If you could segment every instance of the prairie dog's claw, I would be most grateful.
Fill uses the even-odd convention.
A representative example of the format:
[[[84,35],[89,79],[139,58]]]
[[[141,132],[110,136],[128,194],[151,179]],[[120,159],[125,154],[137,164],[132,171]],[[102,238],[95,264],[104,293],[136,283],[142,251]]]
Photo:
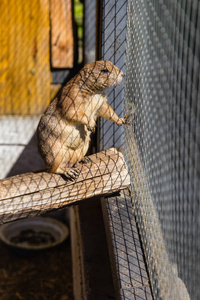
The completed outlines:
[[[86,124],[87,130],[88,130],[92,132],[96,131],[95,130],[95,126],[96,126],[95,120],[94,122],[92,119],[89,119],[88,122],[87,126]]]
[[[92,161],[91,160],[89,157],[82,157],[84,158],[80,161],[83,163],[87,163]]]
[[[93,133],[94,131],[95,133],[95,126],[90,126],[88,123],[87,128],[87,129]]]
[[[123,120],[123,124],[130,125],[130,121],[129,123],[130,119],[130,116],[126,114],[122,119]]]
[[[64,173],[64,175],[67,179],[74,180],[80,175],[80,169],[70,168],[72,169],[70,169]]]
[[[126,115],[122,118],[118,119],[117,125],[120,126],[123,124],[130,125],[129,118],[131,117],[128,115]]]

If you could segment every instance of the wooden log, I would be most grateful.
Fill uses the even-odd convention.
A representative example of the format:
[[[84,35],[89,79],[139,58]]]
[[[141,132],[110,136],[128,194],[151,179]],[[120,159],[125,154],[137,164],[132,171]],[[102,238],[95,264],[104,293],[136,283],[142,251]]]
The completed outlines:
[[[0,223],[3,223],[25,217],[31,215],[33,216],[48,210],[62,207],[76,202],[85,199],[100,195],[108,195],[125,188],[130,184],[130,179],[123,155],[123,154],[112,148],[90,156],[91,161],[83,164],[81,162],[78,167],[81,171],[79,177],[74,181],[66,180],[63,176],[56,174],[51,174],[46,172],[26,173],[0,180]]]

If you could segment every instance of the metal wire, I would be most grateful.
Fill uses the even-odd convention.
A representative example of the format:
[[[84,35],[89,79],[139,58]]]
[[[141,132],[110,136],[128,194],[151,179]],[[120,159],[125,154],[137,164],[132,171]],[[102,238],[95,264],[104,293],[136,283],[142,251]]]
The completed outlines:
[[[126,26],[126,1],[111,1],[103,1],[103,7],[102,30],[102,59],[110,60],[120,69],[124,72],[125,62],[125,48]],[[100,132],[101,130],[100,141],[100,145],[101,149],[112,147],[113,145],[116,147],[121,147],[123,143],[122,135],[123,131],[123,127],[119,127],[104,119],[101,119]],[[107,91],[108,98],[108,102],[113,108],[118,115],[122,117],[123,113],[124,82],[123,80],[119,87],[109,88]]]
[[[200,108],[199,75],[199,21],[200,5],[198,1],[128,1],[127,26],[125,100],[125,111],[133,116],[131,127],[125,131],[125,146],[126,156],[132,178],[132,184],[135,195],[134,207],[149,267],[150,275],[155,296],[164,299],[188,299],[187,289],[192,299],[198,299],[200,294],[199,283],[200,274],[199,235],[199,207],[200,185],[199,161],[200,153]]]
[[[199,66],[199,33],[200,5],[198,0],[185,0],[167,1],[161,0],[125,1],[103,0],[102,47],[102,58],[110,60],[125,73],[125,78],[119,88],[111,88],[107,91],[109,103],[120,118],[125,112],[130,115],[130,125],[126,130],[106,120],[101,119],[101,149],[112,147],[123,147],[132,180],[132,189],[134,193],[133,205],[142,241],[154,296],[158,299],[188,299],[190,294],[191,299],[198,299],[200,292],[199,280],[200,276],[199,202],[200,194],[200,123]],[[50,85],[51,79],[49,45],[50,38],[49,5],[47,0],[41,9],[26,1],[26,7],[13,0],[9,6],[3,3],[0,24],[3,29],[0,40],[1,52],[0,76],[1,98],[1,154],[2,168],[1,177],[6,176],[11,169],[12,164],[32,138],[38,122],[36,115],[42,113],[50,100],[51,89]],[[30,192],[27,216],[35,210],[39,215],[43,205],[38,206]],[[61,199],[64,191],[52,187],[49,197],[56,193],[57,207],[62,206]],[[5,155],[12,149],[7,159]],[[50,209],[56,203],[50,203]],[[31,14],[24,14],[25,9]],[[49,186],[50,180],[44,183]],[[10,132],[5,134],[4,128]],[[10,200],[10,208],[14,204]],[[26,189],[29,193],[29,183]]]
[[[114,265],[113,276],[115,283],[118,288],[118,295],[119,299],[152,299],[151,292],[148,282],[148,277],[143,258],[141,247],[136,228],[132,225],[136,223],[131,208],[131,201],[126,191],[121,197],[114,197],[106,199],[106,206],[103,201],[102,205],[104,213],[107,232],[110,248],[111,264]],[[125,72],[126,29],[127,11],[127,1],[109,1],[103,1],[102,39],[102,59],[106,59],[111,61]],[[127,147],[123,142],[123,127],[118,127],[105,119],[101,119],[100,135],[101,149],[113,146],[123,148]],[[107,92],[108,96],[108,103],[118,111],[118,114],[122,116],[124,113],[124,85],[122,81],[119,87],[110,88]],[[140,252],[140,258],[136,255]],[[125,82],[127,75],[125,73]],[[128,127],[128,131],[132,129]]]
[[[11,177],[0,182],[0,223],[6,222],[20,218],[37,215],[44,211],[65,206],[64,201],[70,202],[63,188],[59,189],[60,184],[66,187],[70,196],[76,191],[82,200],[92,188],[95,192],[89,195],[94,197],[97,192],[102,193],[103,189],[109,189],[109,181],[112,188],[122,177],[118,169],[119,174],[112,178],[109,167],[113,163],[115,169],[118,163],[123,164],[121,171],[127,170],[122,157],[120,161],[121,154],[112,149],[111,152],[115,159],[108,159],[107,164],[104,154],[99,157],[95,156],[97,171],[93,177],[92,168],[90,160],[84,158],[89,149],[90,138],[95,130],[97,116],[102,116],[119,125],[126,121],[120,118],[106,102],[106,96],[102,93],[104,89],[120,83],[123,77],[121,71],[110,62],[104,61],[87,64],[78,72],[78,67],[73,69],[72,74],[77,73],[57,94],[59,86],[53,88],[50,83],[53,68],[70,68],[75,59],[73,46],[75,42],[72,29],[73,19],[71,14],[72,2],[67,0],[63,2],[53,0],[44,2],[44,7],[40,7],[41,3],[30,3],[34,6],[24,6],[28,9],[23,12],[23,3],[13,3],[11,16],[9,18],[3,11],[3,7],[7,11],[9,4],[5,3],[0,8],[5,22],[0,21],[3,29],[0,44],[1,49],[0,54],[0,83],[1,91],[0,130],[1,138],[0,143],[1,177]],[[94,55],[94,39],[95,31],[92,32],[93,37],[86,47],[87,57],[89,61]],[[87,3],[86,15],[92,12],[95,19],[95,5],[91,6]],[[100,173],[103,164],[108,175],[104,179]],[[90,30],[91,22],[86,21],[86,32]],[[91,177],[91,183],[84,184],[87,175]],[[78,188],[72,186],[68,189],[67,185],[75,184],[80,183]],[[37,144],[43,161],[38,157]],[[46,95],[45,99],[40,99],[41,95]],[[21,175],[17,175],[25,172],[31,172]],[[77,201],[75,194],[72,198]],[[92,28],[95,28],[93,19]],[[36,114],[42,114],[41,118]],[[98,179],[94,181],[96,174]],[[36,9],[37,4],[40,9]],[[18,10],[13,10],[15,6]],[[30,9],[34,7],[34,12]],[[85,169],[87,174],[83,174]],[[128,178],[127,173],[124,177]]]
[[[188,299],[190,294],[191,299],[197,299],[200,293],[198,282],[200,277],[199,232],[199,212],[200,180],[199,166],[200,132],[199,61],[199,17],[200,7],[198,1],[132,1],[127,1],[127,19],[125,24],[120,11],[126,7],[126,1],[111,1],[103,1],[103,9],[102,58],[111,60],[125,71],[125,90],[121,87],[120,93],[116,94],[116,88],[108,92],[109,102],[123,110],[125,104],[125,112],[131,116],[131,126],[125,129],[124,144],[122,139],[123,129],[117,129],[106,121],[102,120],[101,134],[102,148],[109,145],[123,146],[132,179],[132,186],[134,194],[133,204],[144,248],[153,291],[155,298],[170,299]],[[125,41],[119,45],[119,35],[126,31],[126,47],[122,48]],[[116,18],[123,20],[121,24],[123,28],[118,29],[120,23],[116,22]],[[126,60],[124,67],[125,50]]]

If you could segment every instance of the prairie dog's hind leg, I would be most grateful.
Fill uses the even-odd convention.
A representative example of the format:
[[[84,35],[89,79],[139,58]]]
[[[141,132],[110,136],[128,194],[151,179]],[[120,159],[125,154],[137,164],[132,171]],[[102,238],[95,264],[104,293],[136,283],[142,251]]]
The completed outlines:
[[[66,167],[66,165],[68,164],[64,163],[62,165],[57,168],[54,172],[51,171],[51,169],[49,169],[50,174],[51,173],[55,173],[58,174],[63,175],[68,179],[70,179],[75,180],[80,174],[80,172],[81,170],[77,168],[71,167]]]
[[[58,174],[63,175],[68,179],[74,180],[78,177],[80,173],[80,169],[75,168],[73,167],[77,159],[76,155],[74,155],[74,151],[71,151],[70,149],[66,151],[66,149],[64,150],[61,148],[54,159],[53,162],[48,169],[49,172]]]
[[[79,161],[81,162],[77,162],[72,166],[75,168],[77,168],[79,165],[79,163],[85,164],[92,161],[90,157],[84,156],[86,157],[84,157]]]
[[[55,150],[54,152],[54,159],[52,164],[50,164],[49,172],[54,173],[61,174],[65,176],[66,178],[75,180],[79,175],[81,171],[81,168],[77,168],[79,164],[79,162],[83,162],[85,163],[90,161],[90,158],[84,156],[87,152],[89,145],[89,138],[87,138],[84,142],[82,146],[79,148],[75,149],[64,146],[60,144],[60,145],[57,144],[52,151]],[[59,149],[59,151],[55,151],[58,149]]]
[[[92,161],[91,160],[88,156],[84,156],[87,154],[89,146],[90,138],[88,137],[85,141],[84,145],[81,149],[80,151],[79,149],[79,156],[81,159],[79,161],[84,164]]]
[[[84,157],[79,161],[81,162],[77,162],[72,166],[75,168],[77,168],[79,165],[79,163],[85,164],[92,161],[90,157],[84,156],[86,157]]]

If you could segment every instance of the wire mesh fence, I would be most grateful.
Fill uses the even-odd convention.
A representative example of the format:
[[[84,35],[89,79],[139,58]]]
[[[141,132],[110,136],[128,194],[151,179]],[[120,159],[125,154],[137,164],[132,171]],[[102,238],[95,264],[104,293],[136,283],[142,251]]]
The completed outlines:
[[[2,223],[14,219],[38,214],[45,210],[62,207],[67,204],[104,193],[104,194],[124,188],[129,182],[126,166],[122,155],[114,149],[92,156],[90,160],[84,160],[97,116],[101,116],[100,133],[100,150],[115,146],[123,148],[129,169],[134,197],[133,206],[142,241],[154,296],[158,299],[188,299],[187,289],[192,299],[198,299],[200,271],[199,256],[199,204],[200,188],[199,159],[200,139],[199,62],[199,18],[200,6],[198,1],[120,1],[104,0],[103,4],[102,37],[102,58],[114,63],[103,62],[85,66],[62,90],[50,105],[41,119],[38,131],[40,151],[46,164],[47,171],[16,176],[1,182],[1,201],[0,210]],[[59,30],[63,28],[62,17],[60,27],[55,27],[55,37],[49,37],[50,27],[55,21],[55,14],[50,25],[49,18],[50,7],[48,1],[26,3],[26,11],[22,4],[15,1],[8,5],[4,2],[0,7],[2,16],[0,25],[3,33],[0,38],[1,50],[0,54],[1,126],[1,177],[5,177],[10,169],[9,163],[19,158],[22,148],[28,144],[37,127],[39,116],[45,109],[51,100],[51,67],[58,63],[61,68],[67,67],[62,38],[66,43],[65,34],[60,36]],[[129,122],[124,116],[123,110],[130,116],[129,123],[123,136],[123,128],[116,125]],[[49,41],[53,41],[54,55],[50,55]],[[108,101],[102,92],[107,87]],[[119,87],[110,87],[121,82]],[[120,70],[126,74],[124,79]],[[13,13],[8,13],[10,6]]]
[[[21,216],[32,215],[44,210],[55,208],[83,199],[114,190],[114,186],[117,184],[116,188],[122,188],[124,183],[128,177],[126,171],[126,167],[121,154],[114,149],[110,151],[111,156],[106,157],[109,153],[101,153],[89,158],[84,156],[88,153],[91,134],[95,131],[96,121],[97,117],[103,117],[115,123],[120,126],[128,122],[127,117],[119,118],[106,101],[106,96],[102,91],[106,88],[120,83],[123,76],[122,72],[109,61],[97,61],[85,65],[76,76],[71,79],[63,88],[58,95],[51,103],[41,117],[37,128],[38,146],[39,151],[45,163],[46,169],[35,173],[27,173],[22,175],[11,177],[1,182],[0,190],[1,194],[1,211],[2,217],[1,222],[5,222],[7,218],[11,220]],[[94,170],[92,167],[92,163],[96,166]],[[111,174],[115,174],[113,178]]]
[[[67,11],[68,31],[66,35],[66,26],[63,28],[65,21],[60,1],[45,1],[21,1],[1,2],[0,11],[1,16],[0,21],[1,36],[0,41],[0,139],[0,159],[1,163],[0,178],[3,178],[8,175],[16,161],[22,154],[25,148],[33,138],[39,119],[40,114],[43,113],[47,106],[58,90],[58,87],[52,85],[52,66],[55,67],[61,56],[64,63],[63,67],[71,67],[73,60],[73,40],[72,17],[70,6],[71,2],[67,0],[62,4]],[[34,163],[31,158],[26,155],[24,170],[35,170],[38,166],[43,167],[43,163]],[[67,42],[65,48],[65,61],[63,58],[64,51],[61,45],[63,41]],[[68,66],[66,63],[66,55],[68,59]],[[58,32],[62,29],[62,35]],[[31,154],[35,156],[35,150]],[[58,38],[56,45],[54,45],[57,38]],[[41,159],[36,158],[36,161]]]
[[[114,101],[120,112],[125,105],[125,112],[132,117],[131,126],[125,128],[124,143],[122,137],[124,131],[119,131],[102,120],[101,139],[103,147],[112,144],[123,147],[132,180],[132,185],[134,197],[133,205],[144,248],[153,291],[155,298],[170,299],[189,299],[188,291],[192,299],[198,299],[199,292],[199,193],[200,189],[199,174],[199,77],[199,1],[157,1],[130,1],[103,1],[102,57],[113,61],[125,69],[125,87],[118,93],[116,88],[109,91],[110,102]],[[120,44],[119,39],[126,30],[126,47],[124,47],[124,36]],[[126,17],[126,4],[127,6],[127,20]],[[125,67],[124,60],[126,51]]]
[[[125,113],[134,114],[131,127],[125,130],[125,147],[127,162],[129,166],[135,198],[133,203],[146,255],[153,290],[156,298],[169,299],[189,299],[188,291],[192,299],[198,299],[200,292],[199,288],[200,268],[199,241],[199,214],[200,178],[199,170],[200,132],[199,55],[199,16],[200,8],[199,1],[128,1],[126,59],[125,104]]]
[[[124,72],[125,68],[125,48],[126,26],[126,1],[103,1],[103,5],[102,10],[103,10],[102,21],[102,46],[101,48],[102,58],[113,62],[118,68]],[[121,147],[123,143],[122,135],[123,131],[123,127],[118,127],[114,124],[111,123],[106,120],[101,119],[100,130],[101,131],[100,138],[100,149],[103,149],[114,146],[117,147]],[[113,87],[107,90],[108,102],[113,108],[119,116],[123,116],[123,107],[124,85],[124,78],[122,82],[118,87]]]
[[[1,39],[1,87],[1,146],[1,177],[16,175],[0,182],[1,206],[1,223],[32,215],[36,215],[46,210],[57,208],[73,202],[100,194],[104,191],[108,194],[118,181],[117,187],[123,187],[123,180],[120,172],[126,169],[122,155],[114,150],[85,159],[89,146],[92,134],[95,130],[97,116],[109,119],[119,126],[128,122],[126,118],[120,118],[107,103],[106,95],[102,92],[106,88],[120,83],[123,77],[122,72],[110,62],[100,61],[85,65],[53,98],[56,91],[52,90],[51,81],[53,69],[71,69],[74,59],[73,55],[75,42],[71,39],[73,35],[72,1],[52,1],[39,2],[34,1],[24,10],[23,2],[12,4],[19,9],[13,10],[9,18],[5,15],[1,25],[4,33]],[[36,134],[39,151],[44,162],[34,154],[32,140],[36,141]],[[0,10],[3,16],[3,9],[9,10],[9,3],[3,3]],[[45,101],[40,101],[40,95],[45,95]],[[25,165],[19,169],[19,160]],[[110,173],[114,174],[114,170],[118,171],[113,178]],[[20,159],[25,153],[26,159]],[[26,172],[30,173],[19,175],[16,174]],[[26,168],[30,161],[32,163]],[[92,164],[96,166],[93,170]]]

